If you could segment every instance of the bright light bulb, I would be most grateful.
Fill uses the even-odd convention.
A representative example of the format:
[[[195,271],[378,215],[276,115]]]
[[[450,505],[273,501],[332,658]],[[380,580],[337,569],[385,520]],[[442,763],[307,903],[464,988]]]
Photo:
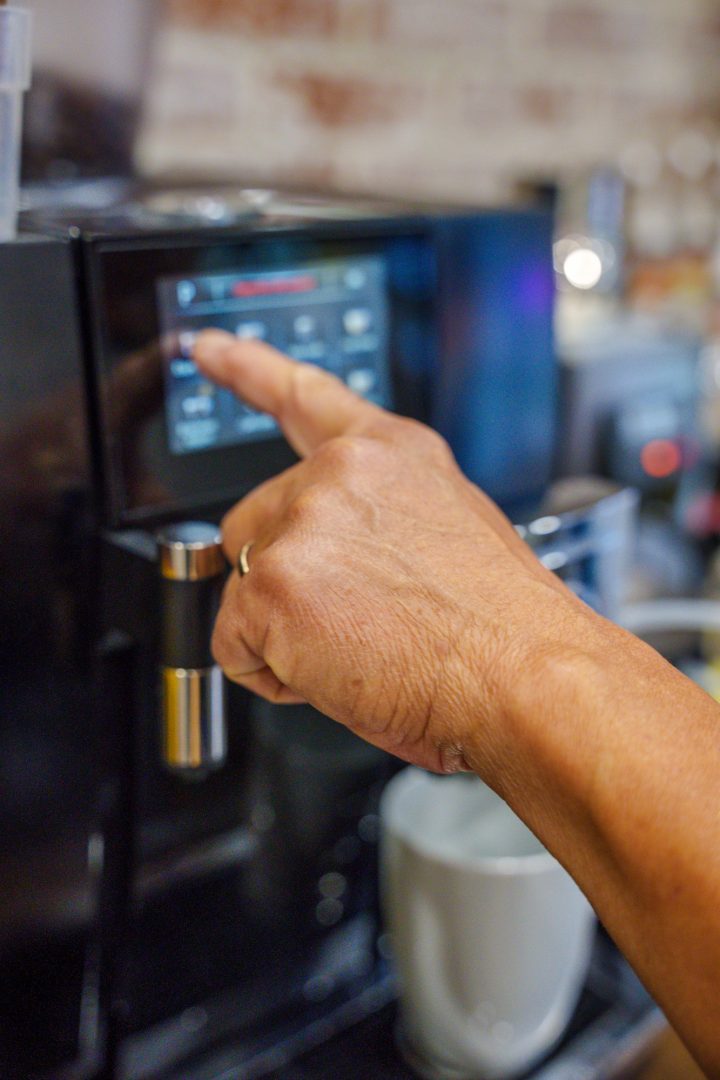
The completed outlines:
[[[603,265],[600,256],[594,251],[588,248],[579,248],[566,256],[563,265],[563,272],[570,285],[582,290],[589,290],[595,287],[601,279],[603,271]]]

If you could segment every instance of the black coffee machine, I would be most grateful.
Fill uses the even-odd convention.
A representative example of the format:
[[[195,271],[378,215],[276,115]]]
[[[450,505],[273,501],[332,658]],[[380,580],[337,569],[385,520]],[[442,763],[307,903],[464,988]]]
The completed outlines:
[[[209,655],[209,630],[224,572],[217,545],[217,522],[234,500],[294,460],[274,423],[206,383],[191,361],[194,333],[206,324],[269,340],[293,356],[329,367],[361,395],[433,423],[448,436],[464,469],[514,514],[532,505],[548,485],[553,437],[555,374],[552,346],[551,221],[544,211],[443,212],[257,193],[129,192],[99,211],[60,205],[35,212],[17,242],[0,246],[0,846],[0,1073],[4,1080],[202,1080],[273,1075],[298,1052],[381,1008],[393,994],[378,917],[376,891],[377,799],[397,763],[306,707],[276,708],[224,684]]]

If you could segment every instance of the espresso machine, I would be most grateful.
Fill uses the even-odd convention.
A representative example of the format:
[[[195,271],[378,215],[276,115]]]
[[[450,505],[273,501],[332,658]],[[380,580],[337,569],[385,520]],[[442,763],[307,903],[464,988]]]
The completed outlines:
[[[542,210],[446,211],[254,192],[150,192],[133,188],[98,209],[53,198],[26,218],[18,239],[0,245],[0,817],[0,1074],[4,1080],[192,1080],[288,1075],[293,1060],[388,1006],[394,988],[376,904],[377,797],[398,763],[307,707],[273,707],[224,682],[209,652],[210,632],[225,574],[217,523],[235,500],[295,460],[274,422],[203,380],[191,359],[194,334],[209,325],[269,341],[296,358],[325,365],[370,400],[432,423],[447,435],[463,468],[511,513],[527,515],[547,487],[551,472],[556,374],[552,346],[551,216]]]

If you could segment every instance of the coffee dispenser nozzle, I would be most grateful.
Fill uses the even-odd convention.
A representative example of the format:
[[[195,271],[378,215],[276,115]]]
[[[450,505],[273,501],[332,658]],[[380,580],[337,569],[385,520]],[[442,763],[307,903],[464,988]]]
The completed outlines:
[[[185,522],[165,528],[157,537],[161,588],[161,630],[160,653],[162,703],[162,752],[166,767],[195,779],[223,765],[226,755],[226,697],[223,673],[211,656],[210,645],[213,626],[219,605],[226,568],[218,526],[200,522]]]

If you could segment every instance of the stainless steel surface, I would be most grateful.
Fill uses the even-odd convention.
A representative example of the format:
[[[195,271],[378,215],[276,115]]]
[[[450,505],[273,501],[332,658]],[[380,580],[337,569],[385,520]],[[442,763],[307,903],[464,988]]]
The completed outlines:
[[[573,477],[561,480],[550,489],[538,516],[526,524],[517,526],[518,532],[533,549],[544,566],[558,574],[585,602],[605,616],[617,621],[624,605],[630,567],[635,540],[638,498],[635,491],[598,478]]]
[[[197,581],[213,577],[223,572],[226,566],[223,553],[220,533],[216,526],[199,522],[186,522],[165,528],[157,537],[160,560],[160,571],[163,577],[171,580],[186,581]]]
[[[174,769],[215,769],[223,764],[226,756],[225,689],[222,673],[218,666],[203,669],[162,668],[163,754],[167,766]]]
[[[208,189],[196,190],[189,188],[166,189],[145,193],[137,202],[137,209],[153,217],[159,217],[180,224],[195,225],[199,223],[225,225],[241,222],[259,215],[272,198],[272,192],[217,187]]]

